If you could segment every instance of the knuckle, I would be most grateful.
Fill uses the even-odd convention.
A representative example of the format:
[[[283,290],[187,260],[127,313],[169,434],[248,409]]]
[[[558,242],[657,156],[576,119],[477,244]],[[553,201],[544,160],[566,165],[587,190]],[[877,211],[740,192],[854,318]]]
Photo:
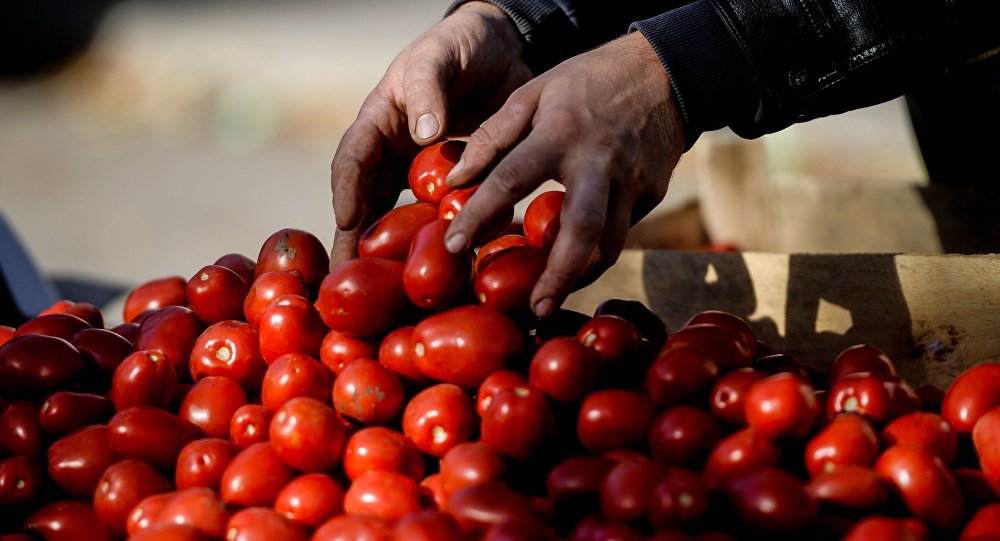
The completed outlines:
[[[521,176],[512,166],[499,166],[490,174],[495,189],[506,197],[512,197],[518,193]]]
[[[603,232],[605,216],[597,209],[590,207],[585,207],[576,210],[567,217],[569,228],[577,234],[585,238],[590,239],[596,238]]]
[[[550,136],[559,141],[564,141],[568,139],[576,139],[581,135],[580,123],[576,115],[570,110],[564,107],[556,107],[546,112],[544,120]]]

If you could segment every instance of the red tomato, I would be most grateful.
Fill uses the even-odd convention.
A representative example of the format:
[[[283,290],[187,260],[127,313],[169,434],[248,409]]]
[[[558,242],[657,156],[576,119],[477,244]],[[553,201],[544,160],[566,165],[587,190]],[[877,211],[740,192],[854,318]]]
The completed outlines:
[[[705,395],[719,376],[719,368],[711,358],[702,354],[697,349],[688,347],[672,347],[662,350],[645,375],[644,390],[658,407],[666,407],[696,399]]]
[[[60,313],[64,313],[71,307],[76,303],[66,299],[61,299],[56,301],[51,305],[47,308],[38,313],[37,316]]]
[[[873,540],[886,541],[927,541],[929,538],[925,528],[922,535],[916,534],[908,524],[906,520],[890,518],[879,516],[870,516],[856,523],[841,541],[869,541]]]
[[[1,346],[12,339],[14,335],[16,329],[13,327],[5,325],[0,325],[0,346]]]
[[[663,476],[652,488],[648,496],[647,512],[650,523],[658,530],[689,525],[701,519],[709,511],[710,494],[707,486],[700,476],[693,472],[682,468],[667,468]]]
[[[115,535],[126,535],[126,521],[133,508],[144,498],[151,495],[170,491],[172,488],[169,480],[150,464],[140,460],[125,459],[108,467],[101,477],[93,494],[93,504],[98,517]]]
[[[309,473],[297,477],[288,483],[279,493],[274,503],[274,509],[296,522],[309,528],[315,528],[328,519],[343,512],[343,502],[345,490],[341,484],[329,475],[322,473]]]
[[[828,424],[808,442],[805,452],[805,465],[810,475],[815,477],[824,472],[832,471],[841,465],[873,466],[878,456],[880,448],[878,438],[868,421],[859,415],[851,414],[842,414],[831,418]]]
[[[258,326],[265,310],[277,298],[287,294],[292,294],[304,297],[309,297],[309,291],[304,282],[300,273],[296,270],[288,270],[263,273],[256,277],[250,287],[243,304],[243,311],[246,321],[252,325]]]
[[[327,368],[335,374],[339,374],[346,364],[358,358],[372,358],[376,357],[377,342],[370,338],[360,338],[354,337],[332,330],[325,335],[320,348],[320,359]]]
[[[733,336],[751,353],[755,352],[757,343],[757,339],[754,332],[745,320],[737,316],[726,312],[714,310],[710,310],[701,312],[695,315],[684,324],[683,327],[701,324],[710,324],[718,326]]]
[[[260,349],[260,340],[257,328],[250,324],[237,321],[223,321],[207,328],[198,338],[190,354],[190,375],[196,381],[209,376],[222,376],[237,381],[251,395],[259,390],[263,376],[268,368]]]
[[[183,525],[194,528],[210,538],[219,539],[226,533],[225,527],[231,513],[215,491],[204,487],[193,487],[178,491],[164,506],[158,514],[156,522]]]
[[[602,359],[597,352],[583,345],[572,337],[556,337],[547,341],[536,351],[529,368],[529,383],[544,392],[556,402],[579,402],[594,388],[601,373]]]
[[[454,140],[448,140],[431,145],[421,150],[413,159],[408,175],[409,186],[413,192],[414,196],[420,201],[437,204],[452,190],[445,182],[446,177],[460,158],[465,146],[464,141]]]
[[[888,487],[879,475],[872,470],[865,467],[850,465],[841,465],[832,470],[821,473],[810,481],[807,488],[812,495],[821,502],[834,504],[844,508],[862,511],[874,511],[886,503],[888,496]]]
[[[526,385],[529,383],[521,373],[510,370],[497,370],[486,377],[480,385],[476,394],[476,411],[480,417],[485,416],[486,412],[492,404],[494,397],[501,389]]]
[[[760,466],[777,465],[780,455],[780,449],[768,440],[759,436],[749,427],[727,436],[718,443],[709,455],[703,473],[706,482],[713,488],[725,488],[731,480],[741,473],[756,469]]]
[[[280,491],[294,476],[294,472],[280,457],[268,441],[250,445],[235,456],[224,472],[221,482],[221,497],[227,504],[247,507],[272,505]]]
[[[616,463],[611,460],[597,456],[579,456],[566,459],[556,466],[549,470],[546,480],[547,494],[554,503],[559,503],[565,500],[572,502],[576,499],[596,495],[605,476]]]
[[[187,306],[186,289],[186,282],[181,276],[171,276],[164,278],[149,281],[140,285],[130,292],[125,302],[123,312],[123,318],[124,322],[130,322],[143,312],[149,310],[156,310],[168,306]]]
[[[400,472],[413,478],[418,481],[423,478],[425,469],[423,456],[415,444],[398,431],[390,428],[376,426],[364,428],[354,433],[347,442],[343,457],[343,469],[348,478],[352,480],[369,470],[387,470]]]
[[[405,406],[402,423],[403,433],[423,452],[432,456],[441,457],[453,446],[471,439],[477,421],[473,401],[465,391],[456,385],[444,383],[428,387],[413,397]]]
[[[622,318],[636,326],[643,338],[651,342],[657,350],[663,346],[668,336],[668,330],[662,319],[641,302],[636,300],[612,298],[603,302],[595,309],[594,316],[607,315],[614,315]]]
[[[208,537],[194,528],[184,525],[163,523],[150,526],[138,532],[134,535],[129,535],[129,541],[207,541]]]
[[[346,425],[336,412],[327,404],[308,397],[298,397],[285,402],[275,413],[270,426],[270,441],[274,452],[288,465],[301,471],[323,471],[335,467],[340,463],[348,436]]]
[[[52,443],[47,452],[48,473],[58,486],[69,495],[81,498],[87,498],[92,496],[99,480],[106,468],[120,459],[111,446],[108,427],[104,425],[94,425],[79,430]]]
[[[614,363],[624,361],[637,354],[642,348],[642,337],[637,328],[627,321],[616,316],[604,315],[595,317],[586,323],[578,330],[576,337],[583,345],[593,349],[607,362]]]
[[[821,407],[811,386],[800,377],[792,373],[785,372],[774,375],[755,383],[748,391],[744,403],[745,416],[749,425],[762,437],[774,440],[801,438],[809,434],[821,414]]]
[[[405,261],[414,237],[422,227],[438,219],[438,206],[423,202],[417,202],[412,204],[404,205],[391,210],[371,226],[363,233],[358,242],[358,249],[360,257],[375,257],[401,261]]]
[[[102,395],[61,391],[53,394],[42,403],[39,413],[39,421],[41,425],[48,434],[55,437],[64,436],[89,425],[106,422],[114,413],[115,407],[111,400]]]
[[[476,389],[490,373],[503,368],[522,355],[525,345],[521,330],[512,320],[501,312],[478,306],[463,306],[426,318],[417,325],[413,333],[414,357],[416,365],[423,374],[438,381],[460,385],[469,389]]]
[[[360,258],[350,260],[340,265],[329,274],[321,284],[316,307],[325,324],[331,329],[355,336],[371,336],[383,332],[401,315],[407,304],[407,298],[403,286],[403,263],[380,258]]]
[[[140,327],[139,323],[131,322],[122,324],[109,329],[111,331],[125,339],[130,345],[129,353],[131,350],[131,345],[137,340]],[[113,367],[112,370],[105,369],[105,371],[113,371]]]
[[[934,413],[926,412],[913,412],[897,418],[887,425],[882,432],[882,440],[887,447],[900,443],[909,443],[923,446],[941,458],[945,464],[950,464],[956,459],[958,452],[958,439],[956,433],[942,417]]]
[[[205,487],[218,491],[223,473],[236,454],[236,450],[226,439],[216,438],[203,438],[188,443],[181,451],[178,457],[175,470],[175,485],[178,490],[194,487]]]
[[[752,350],[739,338],[725,328],[718,325],[706,323],[687,325],[669,337],[665,347],[685,345],[698,349],[715,361],[721,371],[750,367],[752,363]]]
[[[654,419],[656,409],[649,398],[638,392],[613,389],[595,391],[586,397],[581,406],[577,422],[577,434],[583,446],[594,452],[601,452],[633,445],[645,439]]]
[[[471,270],[471,260],[468,254],[453,254],[445,248],[444,237],[450,224],[449,220],[437,220],[422,227],[415,236],[405,263],[402,278],[404,289],[410,301],[420,308],[428,310],[441,310],[453,303],[468,280]]]
[[[444,512],[432,510],[425,510],[409,514],[402,518],[396,525],[393,531],[393,541],[462,541],[464,538],[460,529],[454,519]]]
[[[329,267],[329,255],[322,243],[313,234],[297,229],[287,228],[275,232],[265,241],[260,250],[255,271],[255,277],[260,277],[263,273],[282,271],[295,270],[299,272],[303,281],[309,290],[315,292],[320,283],[328,273]]]
[[[440,469],[442,488],[445,494],[449,495],[465,487],[496,481],[501,481],[506,471],[506,463],[504,458],[501,454],[482,442],[464,442],[453,447],[441,458]]]
[[[958,434],[970,434],[979,418],[988,411],[1000,405],[1000,363],[982,363],[969,368],[956,379],[947,390],[941,408],[941,414]]]
[[[283,295],[270,304],[264,312],[259,325],[260,352],[268,365],[282,355],[289,353],[301,353],[317,358],[320,353],[320,347],[328,331],[315,309],[305,297],[294,295]]]
[[[421,510],[421,491],[416,481],[412,478],[399,472],[384,470],[370,470],[357,477],[348,488],[344,497],[344,511],[349,514],[373,516],[391,521],[395,521],[410,513]]]
[[[28,395],[33,397],[46,396],[57,390],[67,387],[88,367],[79,351],[68,342],[59,338],[37,335],[31,335],[11,339],[0,347],[0,395],[11,397]]]
[[[188,443],[198,438],[198,429],[190,423],[165,410],[144,406],[136,406],[118,412],[108,424],[110,444],[116,453],[125,458],[137,458],[158,467],[167,468],[174,466],[181,449]]]
[[[402,381],[423,387],[431,381],[419,371],[414,361],[412,337],[415,327],[408,326],[398,328],[389,333],[383,340],[378,349],[378,360],[384,365],[398,375]],[[362,355],[362,357],[371,357],[371,355]]]
[[[139,335],[135,343],[135,350],[157,350],[165,354],[173,365],[179,381],[187,379],[188,373],[187,361],[191,358],[192,350],[204,329],[203,325],[196,315],[188,308],[177,306],[169,306],[158,310],[145,319],[141,325]]]
[[[664,475],[662,466],[651,460],[622,460],[612,467],[603,480],[600,491],[601,508],[605,516],[613,521],[622,522],[635,522],[645,517],[651,491]]]
[[[126,521],[126,531],[129,537],[131,538],[140,532],[151,528],[158,524],[158,518],[162,510],[166,505],[178,492],[172,491],[163,493],[150,495],[142,499],[130,512]]]
[[[248,404],[237,409],[231,420],[229,436],[230,440],[237,448],[244,449],[253,444],[267,441],[269,437],[269,428],[273,415],[272,411],[261,405],[253,404]]]
[[[433,503],[433,507],[440,509],[446,509],[448,495],[444,492],[442,480],[440,473],[435,473],[426,476],[420,483],[423,494],[424,500],[429,503]]]
[[[477,273],[488,265],[496,255],[511,248],[528,246],[528,240],[522,235],[511,234],[498,237],[486,243],[478,250],[474,265],[475,272]]]
[[[802,482],[789,473],[777,468],[767,466],[745,473],[737,474],[728,485],[727,493],[730,505],[746,526],[758,531],[781,533],[793,532],[806,526],[817,515],[817,501],[806,489]]]
[[[838,355],[830,369],[829,380],[831,386],[845,376],[854,373],[864,372],[887,375],[896,375],[894,365],[887,355],[877,348],[866,344],[858,344],[844,350]]]
[[[103,372],[112,374],[123,359],[133,352],[132,342],[112,330],[90,328],[81,330],[71,337],[70,341],[83,355],[87,359],[93,361]],[[136,333],[139,329],[138,325],[134,325]]]
[[[983,471],[977,468],[956,468],[951,471],[963,494],[969,510],[974,509],[991,502],[998,501],[998,497],[996,492],[990,484]]]
[[[1000,408],[994,408],[984,414],[980,415],[972,432],[972,439],[983,473],[995,491],[1000,491]]]
[[[370,359],[356,359],[348,364],[333,382],[332,401],[336,410],[347,418],[355,420],[365,425],[387,424],[398,416],[402,409],[404,400],[404,391],[401,381],[393,372],[377,361]]]
[[[453,220],[465,205],[471,196],[479,189],[479,184],[468,188],[458,189],[451,191],[441,199],[438,209],[437,218],[447,220]]]
[[[226,541],[305,541],[309,538],[302,527],[284,515],[272,509],[264,507],[254,507],[240,510],[234,513],[227,523],[225,537]]]
[[[760,371],[773,375],[784,373],[791,373],[806,383],[812,385],[812,379],[808,369],[792,357],[785,354],[772,354],[762,357],[756,357],[753,362],[753,368]]]
[[[45,477],[42,465],[30,458],[21,456],[14,456],[0,460],[0,507],[13,507],[26,504],[36,499],[42,489]]]
[[[560,227],[560,213],[565,194],[561,191],[549,191],[536,196],[529,204],[525,211],[524,218],[524,232],[529,245],[548,249],[552,247]]]
[[[945,394],[943,390],[931,384],[922,384],[915,388],[914,390],[920,400],[921,406],[924,411],[935,412],[941,412]]]
[[[645,538],[639,529],[623,524],[608,521],[595,515],[590,515],[578,523],[573,533],[572,541],[600,541],[605,540],[628,541],[640,541],[653,538]],[[689,541],[689,538],[682,540]]]
[[[481,441],[492,448],[516,460],[525,461],[529,459],[538,447],[548,440],[555,427],[555,418],[551,406],[543,392],[529,385],[501,389],[494,396],[492,403],[482,418],[480,433]]]
[[[843,412],[860,414],[879,424],[886,423],[904,414],[919,410],[919,399],[909,385],[896,376],[858,372],[841,377],[830,390],[827,405],[828,416]]]
[[[311,541],[391,541],[392,527],[389,522],[372,516],[348,515],[338,515],[328,520],[315,530]]]
[[[177,374],[171,361],[163,353],[153,350],[140,350],[129,355],[118,365],[111,382],[109,397],[117,411],[141,405],[165,408],[172,402],[177,381]]]
[[[36,511],[28,517],[24,524],[24,530],[33,533],[47,541],[79,541],[85,539],[89,541],[111,541],[117,537],[99,519],[92,505],[84,501],[56,501]]]
[[[905,444],[892,446],[884,451],[876,463],[875,471],[890,483],[901,496],[913,516],[925,521],[932,526],[945,529],[955,529],[960,526],[965,512],[964,498],[957,484],[944,464],[938,457],[922,447]]]
[[[965,526],[959,539],[963,541],[979,539],[979,536],[987,537],[991,536],[996,537],[1000,536],[1000,503],[995,502],[986,505],[979,509],[971,518]]]
[[[45,439],[45,432],[39,420],[40,407],[30,401],[17,401],[9,404],[0,416],[0,449],[5,449],[12,454],[33,458],[39,457],[44,449]]]
[[[264,406],[273,411],[292,398],[303,396],[325,401],[330,395],[332,387],[332,379],[330,371],[317,360],[301,353],[289,353],[275,359],[268,368],[264,376],[261,391],[261,401]]]
[[[490,258],[488,265],[478,271],[473,284],[476,297],[483,306],[505,312],[515,312],[528,308],[532,290],[545,269],[549,253],[541,248],[526,246],[506,250]]]
[[[19,326],[15,332],[14,337],[33,335],[42,335],[55,337],[69,341],[71,337],[81,330],[91,328],[91,325],[79,317],[67,314],[48,314],[50,315],[39,316],[32,319]]]
[[[650,448],[653,456],[663,464],[677,466],[689,465],[694,466],[699,464],[722,438],[722,431],[717,420],[707,411],[690,406],[681,405],[666,409],[657,417],[649,431]]]
[[[207,265],[200,270],[187,282],[186,293],[191,308],[204,324],[209,325],[225,320],[238,320],[243,318],[243,304],[249,290],[249,285],[235,272],[225,267],[214,265]]]
[[[218,258],[214,263],[215,265],[227,268],[237,274],[245,282],[247,289],[254,282],[256,275],[256,262],[248,257],[238,253],[229,253]]]
[[[469,486],[450,495],[447,504],[448,511],[468,536],[483,532],[491,526],[511,520],[537,520],[528,498],[517,492],[504,483],[495,482]]]

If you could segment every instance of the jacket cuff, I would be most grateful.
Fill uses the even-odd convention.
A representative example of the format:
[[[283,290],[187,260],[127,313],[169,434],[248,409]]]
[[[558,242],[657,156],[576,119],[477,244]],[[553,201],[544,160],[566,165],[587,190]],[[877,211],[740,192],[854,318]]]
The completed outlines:
[[[757,107],[755,78],[749,61],[714,9],[707,0],[698,0],[692,3],[649,19],[633,23],[629,31],[638,30],[649,41],[667,71],[682,116],[688,149],[692,146],[702,132],[726,127],[743,112]]]
[[[471,1],[484,1],[498,7],[514,22],[525,41],[525,61],[535,74],[540,74],[566,59],[583,51],[582,38],[578,29],[567,15],[554,0],[455,0],[447,10],[446,16],[462,5]]]

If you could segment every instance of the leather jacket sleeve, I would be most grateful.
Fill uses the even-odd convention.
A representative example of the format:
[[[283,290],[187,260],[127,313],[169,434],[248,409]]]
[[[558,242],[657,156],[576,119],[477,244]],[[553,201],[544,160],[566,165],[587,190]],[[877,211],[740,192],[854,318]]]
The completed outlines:
[[[742,137],[757,137],[803,121],[879,103],[901,95],[923,81],[966,68],[1000,50],[1000,3],[995,0],[699,0],[681,5],[664,2],[599,2],[588,0],[487,0],[503,8],[517,23],[540,69],[623,33],[622,18],[635,17],[628,30],[638,30],[650,41],[671,77],[671,83],[684,120],[688,148],[701,132],[729,126]]]

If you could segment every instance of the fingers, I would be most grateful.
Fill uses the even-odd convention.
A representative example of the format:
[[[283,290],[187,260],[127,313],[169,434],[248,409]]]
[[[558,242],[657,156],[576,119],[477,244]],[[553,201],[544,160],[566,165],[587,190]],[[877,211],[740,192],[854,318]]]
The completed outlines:
[[[331,184],[335,217],[338,228],[342,230],[350,230],[356,228],[365,215],[365,192],[371,172],[376,168],[382,158],[383,151],[382,134],[375,125],[360,117],[344,134],[335,154],[331,167]]]
[[[494,223],[502,215],[508,214],[515,204],[530,193],[545,180],[554,176],[563,152],[545,140],[535,131],[505,157],[490,173],[452,222],[445,237],[446,247],[451,253],[460,253],[471,248],[474,242],[488,230],[488,224]]]
[[[450,59],[442,58],[440,50],[437,54],[414,54],[404,72],[403,83],[404,107],[407,114],[409,129],[413,141],[422,145],[433,142],[445,133],[448,109],[446,86],[452,74],[447,67],[455,64]]]
[[[590,260],[603,234],[607,217],[611,180],[608,169],[603,162],[588,159],[567,172],[572,180],[565,197],[560,215],[560,229],[548,259],[547,266],[532,292],[531,305],[538,317],[549,317],[568,294]]]
[[[609,203],[606,223],[600,240],[590,259],[573,285],[574,290],[587,286],[595,280],[616,262],[624,248],[631,222],[630,218],[633,214],[632,203],[622,200],[621,196],[612,190]]]
[[[337,228],[334,235],[334,240],[333,247],[330,254],[330,270],[333,270],[341,264],[357,256],[357,247],[360,236],[363,232],[362,227],[357,227],[351,230],[344,230]]]
[[[511,95],[510,99],[491,117],[484,122],[470,137],[459,161],[447,176],[446,183],[452,187],[461,187],[477,176],[524,137],[530,127],[537,105],[538,91],[529,85]]]

